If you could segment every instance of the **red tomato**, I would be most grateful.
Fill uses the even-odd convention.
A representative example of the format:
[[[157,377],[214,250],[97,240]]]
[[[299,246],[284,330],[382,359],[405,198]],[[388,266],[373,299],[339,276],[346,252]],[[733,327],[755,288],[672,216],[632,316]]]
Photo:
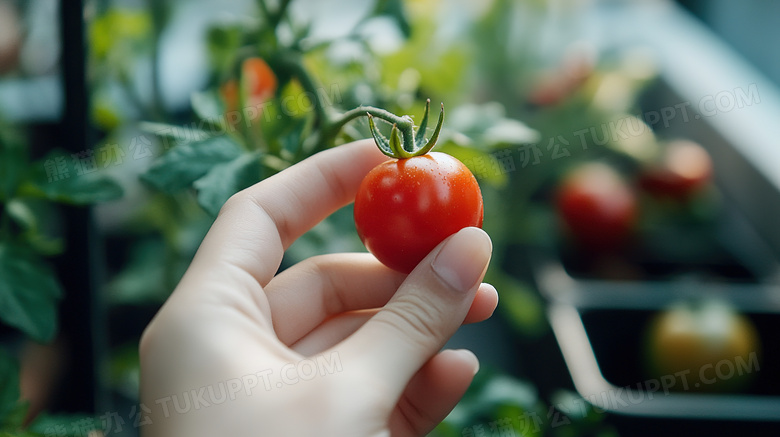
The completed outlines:
[[[462,228],[474,226],[481,227],[483,220],[483,201],[478,183],[466,166],[452,156],[436,151],[424,155],[406,159],[392,160],[379,165],[370,171],[360,185],[354,204],[354,216],[358,234],[369,251],[388,267],[404,273],[410,273],[422,259],[442,241]]]
[[[277,87],[277,79],[272,70],[262,58],[247,58],[242,65],[242,74],[247,85],[248,89],[250,104],[258,104],[272,97],[276,91]]]
[[[640,175],[639,184],[642,189],[654,196],[684,201],[707,185],[710,181],[712,174],[712,163],[708,152],[700,145],[691,141],[679,140],[668,144],[664,152],[661,162],[647,168]]]
[[[255,57],[246,59],[242,64],[241,75],[247,87],[247,104],[253,106],[260,104],[272,97],[276,91],[278,85],[276,76],[264,60],[260,58]],[[220,92],[228,111],[234,111],[239,109],[239,89],[238,82],[234,79],[230,79],[220,87]]]
[[[573,52],[565,57],[561,65],[555,70],[545,72],[536,80],[530,93],[527,99],[532,103],[541,106],[548,106],[560,103],[571,97],[591,76],[593,72],[593,61],[587,53],[581,52]]]
[[[239,105],[239,90],[237,81],[234,79],[230,79],[221,85],[220,90],[220,94],[225,104],[225,109],[229,112],[237,110]]]
[[[585,249],[600,251],[608,251],[620,248],[627,242],[633,232],[637,215],[637,202],[634,194],[616,171],[603,163],[588,163],[577,168],[565,178],[558,190],[556,199],[558,213],[567,231],[576,242]]]

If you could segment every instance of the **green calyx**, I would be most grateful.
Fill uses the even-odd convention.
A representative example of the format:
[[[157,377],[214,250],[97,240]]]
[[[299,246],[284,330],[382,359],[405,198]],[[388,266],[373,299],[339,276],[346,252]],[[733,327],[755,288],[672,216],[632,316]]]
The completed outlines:
[[[441,110],[436,127],[430,138],[426,141],[424,136],[428,121],[430,105],[430,100],[428,98],[422,120],[415,133],[413,120],[408,116],[398,117],[386,111],[378,111],[367,108],[366,114],[368,118],[370,131],[379,149],[386,155],[392,158],[403,159],[424,155],[434,147],[438,138],[443,124],[444,114],[444,107],[442,102]],[[393,124],[389,139],[379,132],[374,121],[375,116]]]

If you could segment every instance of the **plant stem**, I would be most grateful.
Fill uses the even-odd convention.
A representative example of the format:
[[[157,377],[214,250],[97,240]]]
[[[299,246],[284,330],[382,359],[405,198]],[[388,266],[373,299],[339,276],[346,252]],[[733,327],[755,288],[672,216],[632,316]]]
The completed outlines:
[[[315,127],[320,126],[327,126],[329,122],[329,115],[320,95],[322,88],[315,78],[309,73],[303,64],[302,58],[296,56],[295,58],[286,60],[285,65],[290,71],[294,77],[296,77],[307,94],[310,99],[311,97],[315,113]]]
[[[329,127],[338,131],[344,127],[349,122],[360,116],[365,116],[368,112],[373,116],[384,120],[392,124],[396,124],[401,132],[410,131],[413,129],[413,120],[407,116],[400,117],[390,112],[383,109],[370,106],[360,106],[342,114],[342,115],[331,123]]]
[[[323,140],[332,141],[346,124],[359,117],[368,114],[392,124],[396,125],[401,134],[403,141],[403,147],[406,151],[410,151],[414,150],[414,124],[412,119],[407,116],[398,116],[390,112],[383,109],[370,106],[360,106],[344,113],[323,129]]]
[[[137,109],[141,113],[149,116],[155,121],[162,121],[161,119],[157,118],[150,106],[146,104],[129,77],[128,72],[121,68],[118,74],[118,81],[120,86],[129,100]]]
[[[278,9],[270,16],[271,20],[270,24],[275,30],[276,28],[284,17],[289,6],[291,0],[281,0]]]
[[[370,106],[361,106],[348,111],[332,119],[320,95],[321,87],[305,67],[300,56],[285,58],[281,62],[300,83],[303,89],[312,100],[315,113],[314,128],[320,127],[320,133],[304,142],[304,146],[299,149],[299,153],[314,153],[332,146],[340,130],[348,123],[356,118],[370,114],[375,117],[386,121],[396,126],[402,137],[402,148],[409,153],[415,150],[414,121],[408,116],[398,116],[386,110]],[[287,7],[289,0],[282,0],[281,10]]]
[[[271,14],[266,3],[266,0],[258,0],[257,3],[258,3],[258,7],[263,15],[270,21]]]
[[[5,205],[0,206],[0,243],[4,240],[11,240],[12,235],[11,234],[10,222],[10,218],[8,214],[5,210]]]
[[[147,4],[152,16],[152,38],[151,72],[152,74],[151,82],[152,88],[152,101],[151,112],[153,117],[157,120],[164,120],[167,118],[162,100],[162,94],[160,82],[160,45],[161,35],[167,19],[167,5],[165,1],[157,0],[147,0]]]

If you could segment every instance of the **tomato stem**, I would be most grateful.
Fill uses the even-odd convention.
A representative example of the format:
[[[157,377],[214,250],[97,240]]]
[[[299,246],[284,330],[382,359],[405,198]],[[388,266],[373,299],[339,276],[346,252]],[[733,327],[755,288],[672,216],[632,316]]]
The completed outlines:
[[[416,133],[413,119],[409,115],[398,116],[386,110],[370,106],[360,106],[333,118],[319,97],[319,87],[315,80],[306,69],[300,57],[284,59],[282,64],[298,79],[302,86],[313,98],[313,103],[315,114],[314,126],[321,126],[320,133],[303,142],[299,150],[300,153],[315,152],[331,147],[342,128],[351,121],[364,115],[369,117],[369,127],[377,145],[382,152],[392,158],[402,159],[422,155],[429,152],[436,144],[443,124],[444,114],[444,107],[442,102],[441,110],[436,127],[430,139],[426,142],[424,133],[427,128],[430,105],[430,98],[426,102],[425,111],[420,125]],[[373,121],[374,117],[387,121],[393,125],[390,141],[379,132]],[[279,9],[284,11],[287,2],[283,2],[283,6]],[[397,134],[401,134],[401,142],[397,138]]]
[[[315,114],[315,125],[321,125],[328,131],[328,126],[332,124],[326,107],[321,98],[321,93],[322,87],[312,75],[311,75],[303,64],[303,60],[297,56],[291,59],[287,59],[283,61],[285,65],[298,80],[302,88],[306,91],[308,96],[312,98],[311,102],[314,108]]]
[[[316,138],[312,138],[309,143],[316,143],[317,151],[330,147],[338,134],[345,125],[361,116],[367,116],[370,130],[379,149],[386,155],[392,158],[403,159],[422,155],[429,152],[436,144],[443,124],[444,114],[443,103],[436,128],[428,141],[424,138],[427,125],[430,100],[427,100],[426,110],[419,128],[415,134],[413,119],[409,115],[398,116],[386,110],[370,106],[360,106],[345,112],[333,119],[323,113],[322,118],[325,122],[320,135]],[[393,124],[390,140],[376,128],[374,118],[378,118]]]
[[[444,112],[443,103],[437,125],[431,138],[426,142],[424,136],[427,126],[430,102],[428,99],[423,118],[415,139],[414,125],[410,116],[399,117],[387,111],[371,107],[362,107],[356,109],[362,109],[369,118],[369,128],[380,150],[388,156],[398,159],[404,159],[428,153],[436,144],[443,124]],[[374,117],[381,118],[393,124],[389,140],[375,127]],[[398,138],[399,131],[402,138],[402,145]]]

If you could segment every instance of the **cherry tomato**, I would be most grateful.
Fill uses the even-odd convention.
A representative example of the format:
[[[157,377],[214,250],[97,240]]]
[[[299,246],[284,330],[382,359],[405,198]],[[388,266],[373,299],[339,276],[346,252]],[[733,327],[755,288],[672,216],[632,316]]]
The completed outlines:
[[[237,110],[239,105],[239,91],[238,82],[234,79],[230,79],[221,85],[220,90],[220,94],[222,98],[225,105],[226,110],[229,112]]]
[[[561,103],[572,96],[591,76],[593,72],[593,60],[585,53],[571,53],[566,57],[558,68],[554,70],[544,72],[535,82],[528,96],[529,102],[539,106],[549,106]]]
[[[658,314],[648,325],[645,349],[648,368],[652,377],[677,374],[680,378],[685,377],[686,384],[675,384],[677,389],[700,391],[723,391],[736,389],[745,385],[758,368],[758,356],[760,352],[760,341],[755,327],[751,320],[726,303],[714,300],[679,304]]]
[[[565,177],[558,189],[556,199],[557,210],[567,234],[584,249],[599,251],[611,251],[622,247],[632,235],[637,217],[637,198],[617,172],[605,164],[599,163],[588,163],[580,166]]]
[[[639,185],[643,190],[654,196],[684,201],[706,186],[710,181],[713,169],[710,156],[704,148],[695,142],[683,140],[678,140],[668,144],[663,154],[661,161],[644,169],[640,174]]]
[[[360,185],[354,204],[354,217],[358,234],[368,250],[387,266],[400,272],[409,273],[432,250],[447,237],[466,227],[481,227],[483,220],[483,201],[478,183],[466,166],[452,156],[437,152],[432,152],[416,157],[392,160],[379,165],[370,171]]]
[[[260,104],[272,97],[276,91],[278,85],[276,77],[271,69],[262,58],[253,57],[245,60],[242,64],[241,72],[243,80],[247,87],[247,104],[252,106]],[[228,111],[234,111],[239,109],[239,88],[238,83],[234,78],[224,83],[220,88],[220,92]]]
[[[272,70],[263,59],[255,57],[246,59],[242,65],[242,73],[248,88],[248,92],[250,99],[250,104],[260,103],[272,97],[276,91],[277,87],[277,79]]]

